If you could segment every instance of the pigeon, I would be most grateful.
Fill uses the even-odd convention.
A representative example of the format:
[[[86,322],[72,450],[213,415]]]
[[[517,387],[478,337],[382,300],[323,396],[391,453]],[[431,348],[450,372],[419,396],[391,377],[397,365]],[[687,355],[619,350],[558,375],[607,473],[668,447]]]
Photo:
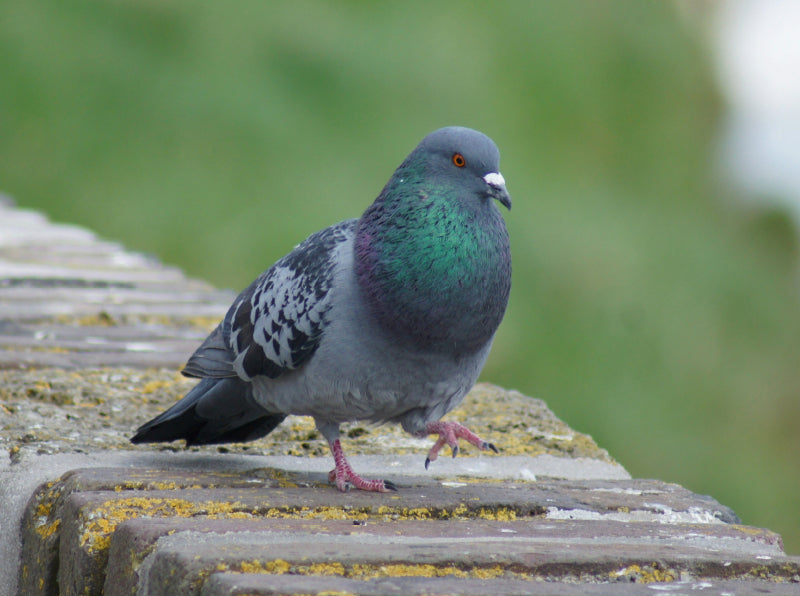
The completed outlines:
[[[130,441],[138,443],[184,440],[188,446],[251,441],[267,435],[289,415],[311,416],[334,456],[334,467],[327,477],[339,490],[392,491],[398,488],[392,481],[363,479],[351,468],[340,443],[340,425],[345,422],[398,423],[414,437],[439,436],[425,459],[426,470],[446,444],[456,456],[460,439],[482,450],[498,450],[459,422],[439,420],[461,402],[480,374],[507,306],[511,283],[510,238],[496,201],[510,210],[511,200],[499,167],[499,150],[488,136],[465,127],[446,127],[428,134],[398,167],[381,192],[360,218],[343,221],[313,234],[264,272],[236,298],[222,321],[189,359],[182,374],[201,379],[178,403],[140,427]]]

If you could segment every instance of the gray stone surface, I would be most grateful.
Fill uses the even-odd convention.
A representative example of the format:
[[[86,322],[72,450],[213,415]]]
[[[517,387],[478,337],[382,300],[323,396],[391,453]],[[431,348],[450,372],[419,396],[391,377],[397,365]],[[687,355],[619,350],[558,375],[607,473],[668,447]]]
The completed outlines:
[[[476,579],[519,579],[531,581],[598,583],[645,580],[691,581],[768,576],[777,582],[789,582],[798,571],[797,561],[763,554],[763,560],[748,555],[670,544],[607,541],[596,537],[587,543],[569,540],[542,541],[535,538],[470,536],[464,539],[448,536],[444,527],[440,535],[422,540],[412,536],[372,536],[361,533],[356,536],[332,536],[316,533],[303,533],[233,536],[211,534],[171,535],[160,540],[156,549],[145,558],[140,568],[140,581],[148,594],[199,594],[208,576],[216,572],[251,571],[275,575],[329,575],[360,579],[387,577],[462,577]]]
[[[126,251],[118,244],[101,240],[87,230],[74,226],[52,223],[40,214],[0,203],[0,369],[41,366],[78,369],[100,366],[136,366],[179,367],[207,333],[212,323],[223,315],[235,294],[217,290],[202,282],[189,279],[178,269],[165,266],[146,256]]]
[[[24,594],[64,593],[129,594],[141,588],[151,593],[197,593],[208,575],[219,570],[278,572],[281,561],[322,573],[335,569],[356,578],[365,574],[353,570],[398,567],[395,573],[473,575],[482,571],[494,577],[523,575],[545,581],[611,582],[616,573],[645,580],[747,577],[756,573],[787,582],[800,571],[799,560],[784,555],[778,534],[735,524],[735,514],[710,498],[696,495],[676,485],[652,480],[564,480],[465,482],[404,475],[403,489],[397,494],[342,493],[327,485],[326,474],[276,468],[214,469],[210,464],[242,456],[215,456],[180,469],[92,468],[73,470],[57,482],[44,484],[29,502],[23,522],[24,560],[37,562],[20,576]]]
[[[634,479],[588,436],[567,427],[539,400],[489,385],[476,386],[455,415],[501,448],[501,455],[481,454],[465,446],[458,458],[441,457],[425,472],[422,461],[431,441],[410,438],[397,428],[352,424],[344,428],[344,444],[354,468],[367,477],[389,477],[402,489],[390,495],[340,493],[326,483],[331,460],[310,419],[291,417],[266,439],[248,444],[185,449],[179,445],[131,446],[127,440],[134,428],[180,398],[193,384],[176,371],[219,319],[233,296],[77,227],[59,224],[0,199],[0,454],[0,528],[0,594],[296,594],[330,590],[370,594],[524,594],[800,593],[799,558],[786,556],[777,533],[740,525],[734,513],[712,499],[660,481]]]
[[[400,577],[359,580],[337,577],[302,576],[226,573],[213,573],[202,587],[201,596],[287,596],[301,594],[360,594],[365,596],[445,596],[460,594],[467,596],[597,596],[655,596],[659,594],[682,596],[701,594],[705,596],[742,596],[758,594],[777,596],[795,596],[800,588],[797,584],[783,583],[766,583],[761,581],[691,580],[666,583],[637,584],[624,581],[602,584],[595,584],[497,579],[483,580],[440,577]]]
[[[167,487],[167,491],[178,491],[188,486],[208,486],[210,477],[223,478],[213,486],[265,486],[272,470],[285,470],[284,481],[323,491],[321,498],[337,502],[363,500],[365,494],[342,495],[326,485],[325,480],[330,464],[328,457],[265,456],[236,453],[219,454],[212,451],[183,452],[135,450],[131,451],[107,450],[39,455],[33,448],[20,450],[14,459],[0,460],[0,531],[6,539],[0,541],[0,560],[17,562],[22,542],[17,530],[22,523],[24,509],[34,491],[43,483],[52,482],[71,470],[85,469],[80,475],[70,474],[62,494],[75,490],[114,490],[118,487],[128,488]],[[424,450],[417,455],[353,455],[351,463],[368,476],[390,476],[405,490],[416,483],[439,482],[449,489],[458,490],[475,486],[475,480],[483,477],[491,480],[512,479],[525,485],[534,477],[588,478],[602,480],[625,479],[629,477],[620,466],[602,460],[559,458],[552,455],[478,458],[442,458],[426,473],[422,467]],[[14,593],[17,574],[14,566],[0,566],[0,594]],[[29,513],[28,521],[36,528],[49,527],[37,514],[38,502]],[[693,518],[694,512],[685,510],[669,514]],[[659,517],[660,513],[652,508],[639,515]],[[563,516],[565,510],[551,509],[552,516]],[[49,568],[45,559],[36,558],[42,569]],[[621,512],[609,512],[604,515],[617,515]],[[408,476],[416,472],[425,476]]]
[[[753,540],[742,529],[723,524],[699,528],[695,525],[669,526],[657,523],[628,524],[620,522],[554,522],[544,519],[491,520],[476,518],[456,522],[394,519],[361,520],[313,518],[309,519],[233,520],[182,519],[178,520],[138,519],[124,522],[111,540],[106,594],[127,594],[140,581],[152,581],[151,593],[176,589],[172,582],[161,584],[162,575],[199,577],[208,569],[212,576],[222,567],[273,572],[268,578],[271,583],[277,574],[307,575],[312,571],[330,576],[349,574],[360,581],[373,577],[402,578],[404,574],[455,579],[484,576],[483,581],[513,577],[525,582],[575,582],[576,562],[583,561],[580,582],[618,583],[657,578],[700,582],[691,576],[705,557],[727,556],[725,573],[745,575],[761,557],[776,557],[773,568],[784,562],[779,547],[770,543],[770,532]],[[200,566],[187,572],[184,559],[174,559],[176,550],[191,558],[213,545],[237,546],[244,559],[223,551],[208,560],[191,559]],[[442,551],[451,559],[429,559],[422,564],[416,554],[429,547],[428,553]],[[160,564],[168,569],[151,576],[150,569],[162,557]],[[303,560],[291,561],[292,552]],[[707,574],[704,581],[718,581]],[[546,564],[548,573],[539,573]],[[606,555],[597,555],[600,547]],[[679,558],[692,561],[688,565]]]

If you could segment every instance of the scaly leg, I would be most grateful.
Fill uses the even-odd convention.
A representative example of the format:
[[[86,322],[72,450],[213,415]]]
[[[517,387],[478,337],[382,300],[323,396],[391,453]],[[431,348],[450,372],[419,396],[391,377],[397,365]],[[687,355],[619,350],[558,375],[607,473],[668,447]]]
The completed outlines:
[[[335,468],[329,472],[329,482],[335,483],[338,488],[343,492],[348,492],[351,486],[364,491],[381,492],[397,491],[396,485],[390,481],[386,480],[366,480],[357,475],[350,466],[345,456],[339,438],[329,444],[335,463]]]
[[[433,434],[438,434],[439,438],[429,452],[425,462],[425,468],[428,469],[430,463],[436,460],[442,447],[446,444],[451,447],[453,458],[457,455],[459,450],[458,443],[458,439],[464,439],[481,450],[486,450],[490,449],[496,453],[500,451],[491,443],[485,441],[461,424],[457,422],[453,422],[435,421],[427,424],[424,434],[428,435]]]

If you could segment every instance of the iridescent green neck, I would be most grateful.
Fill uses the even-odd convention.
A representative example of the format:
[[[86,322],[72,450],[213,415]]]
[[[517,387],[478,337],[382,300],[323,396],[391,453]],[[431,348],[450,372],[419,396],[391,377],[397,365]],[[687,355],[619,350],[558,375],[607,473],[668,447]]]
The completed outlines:
[[[376,202],[367,210],[358,225],[355,248],[357,277],[375,316],[395,332],[417,343],[433,347],[470,351],[480,347],[491,338],[504,313],[510,287],[510,259],[508,237],[501,215],[491,200],[479,201],[460,201],[453,189],[424,184],[418,168],[405,164],[396,173]]]

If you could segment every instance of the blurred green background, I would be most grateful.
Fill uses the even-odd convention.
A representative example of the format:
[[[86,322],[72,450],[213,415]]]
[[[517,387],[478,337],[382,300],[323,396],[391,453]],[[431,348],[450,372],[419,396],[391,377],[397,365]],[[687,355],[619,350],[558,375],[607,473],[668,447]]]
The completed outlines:
[[[42,210],[55,220],[78,223],[223,287],[239,289],[308,234],[341,219],[356,216],[371,202],[396,166],[429,130],[456,123],[483,130],[497,141],[515,209],[506,215],[512,241],[515,271],[510,307],[483,378],[542,398],[574,428],[590,433],[635,476],[675,481],[733,507],[745,522],[782,532],[789,552],[800,552],[800,311],[796,238],[786,215],[733,208],[716,176],[712,149],[724,105],[716,90],[701,14],[668,2],[322,2],[100,2],[50,1],[0,3],[0,187],[22,206]]]

